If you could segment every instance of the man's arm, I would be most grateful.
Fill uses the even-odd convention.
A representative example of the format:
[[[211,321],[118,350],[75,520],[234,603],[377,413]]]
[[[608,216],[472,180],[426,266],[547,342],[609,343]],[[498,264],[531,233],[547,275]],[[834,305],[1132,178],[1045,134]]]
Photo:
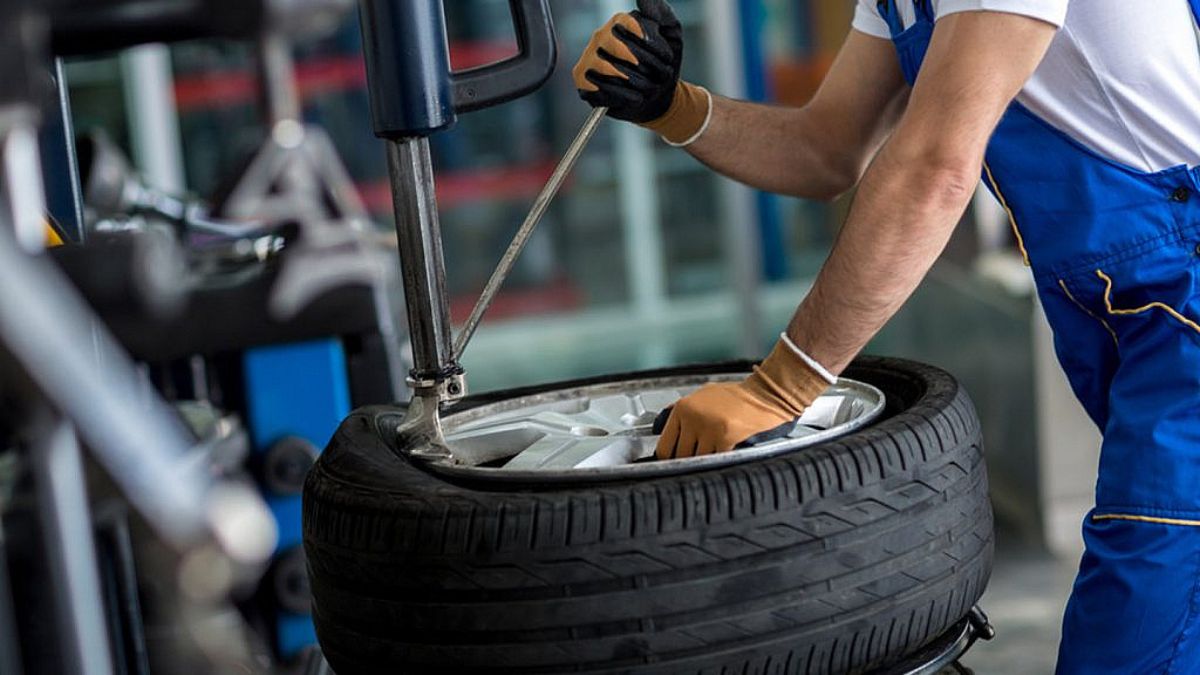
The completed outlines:
[[[832,199],[856,185],[870,161],[894,127],[908,93],[892,42],[852,30],[815,97],[803,107],[768,106],[714,96],[711,126],[686,150],[710,167],[727,176],[758,189],[813,199]]]
[[[802,107],[773,107],[714,97],[701,87],[679,80],[683,57],[683,28],[666,0],[638,0],[638,10],[615,15],[593,35],[572,72],[581,97],[592,105],[606,107],[610,117],[640,124],[675,144],[688,145],[688,151],[719,172],[758,188],[807,198],[830,199],[853,187],[897,120],[907,91],[892,42],[853,30],[812,102]]]
[[[979,178],[986,145],[1004,111],[1040,63],[1054,35],[1055,27],[1037,20],[1011,14],[988,12],[965,12],[944,17],[937,24],[929,51],[905,112],[895,132],[866,171],[849,216],[819,277],[789,325],[788,335],[799,348],[835,374],[840,372],[906,301],[942,251],[972,197]]]

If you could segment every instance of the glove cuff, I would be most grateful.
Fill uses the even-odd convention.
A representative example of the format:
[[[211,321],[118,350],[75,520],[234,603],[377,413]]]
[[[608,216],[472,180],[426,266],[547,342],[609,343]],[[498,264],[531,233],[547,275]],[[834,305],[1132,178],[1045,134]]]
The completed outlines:
[[[836,380],[783,335],[768,357],[756,368],[748,383],[788,408],[797,418]]]
[[[683,147],[694,142],[706,131],[712,116],[713,103],[711,94],[703,87],[680,81],[676,87],[671,104],[666,113],[659,118],[643,124],[642,126],[660,135],[667,143],[677,147]]]
[[[811,368],[819,374],[829,385],[835,385],[839,379],[795,344],[786,332],[780,333],[780,342],[787,346]]]

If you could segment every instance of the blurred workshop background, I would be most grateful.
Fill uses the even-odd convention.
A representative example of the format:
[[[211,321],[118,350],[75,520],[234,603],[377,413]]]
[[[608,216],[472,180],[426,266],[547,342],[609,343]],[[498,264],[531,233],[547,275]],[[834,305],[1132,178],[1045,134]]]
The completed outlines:
[[[758,193],[715,176],[697,161],[629,124],[605,123],[505,286],[465,362],[474,391],[660,366],[761,355],[787,321],[828,251],[849,201],[823,204]],[[870,348],[875,353],[912,357],[944,367],[963,380],[978,406],[986,438],[1003,549],[991,592],[984,603],[1002,632],[997,643],[979,647],[972,659],[981,673],[1002,672],[979,663],[1006,663],[1004,672],[1049,672],[1059,616],[1078,551],[1078,522],[1091,497],[1098,439],[1062,382],[1026,269],[1012,245],[1007,217],[983,194],[927,283]],[[263,135],[252,46],[204,41],[171,47],[147,46],[102,59],[71,60],[66,67],[75,127],[105,130],[157,187],[211,197]],[[589,110],[575,95],[569,67],[596,26],[631,3],[618,0],[553,0],[561,47],[559,68],[550,83],[534,96],[461,118],[456,129],[432,139],[453,318],[462,321],[535,196]],[[854,3],[849,0],[675,0],[686,34],[685,76],[727,96],[798,106],[813,95],[847,31]],[[333,36],[299,48],[296,72],[307,121],[326,127],[382,233],[391,231],[392,208],[382,147],[371,134],[358,24],[352,15]],[[491,62],[516,50],[506,0],[455,0],[446,5],[455,68]]]

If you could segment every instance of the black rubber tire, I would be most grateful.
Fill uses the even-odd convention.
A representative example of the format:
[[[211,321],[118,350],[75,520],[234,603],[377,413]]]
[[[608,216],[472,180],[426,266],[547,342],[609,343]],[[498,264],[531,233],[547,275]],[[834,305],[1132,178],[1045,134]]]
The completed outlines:
[[[454,485],[411,464],[379,433],[399,421],[397,408],[361,409],[345,421],[307,478],[303,526],[319,643],[337,675],[376,673],[863,673],[898,662],[962,619],[983,592],[990,573],[993,545],[992,517],[978,421],[970,400],[950,375],[935,368],[895,359],[862,358],[846,374],[881,388],[889,399],[888,417],[862,432],[790,455],[695,474],[582,487]],[[531,392],[526,390],[487,396],[467,406]],[[712,374],[746,367],[739,365],[700,369]],[[679,374],[691,368],[649,374]]]

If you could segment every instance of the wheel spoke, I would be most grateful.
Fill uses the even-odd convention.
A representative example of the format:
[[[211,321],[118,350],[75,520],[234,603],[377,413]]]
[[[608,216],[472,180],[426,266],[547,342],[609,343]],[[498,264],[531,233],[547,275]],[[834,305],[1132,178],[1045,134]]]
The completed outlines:
[[[619,383],[548,393],[494,404],[448,416],[444,421],[454,462],[458,466],[498,468],[506,472],[554,472],[625,467],[653,457],[657,439],[651,430],[659,413],[706,382],[739,380],[742,374],[632,381],[624,391]],[[765,443],[729,455],[764,452],[776,453],[827,440],[863,426],[883,410],[883,396],[876,388],[845,380],[829,390],[808,409],[788,439]],[[678,461],[718,461],[710,457]]]
[[[634,460],[630,456],[635,444],[634,439],[618,437],[598,438],[578,438],[546,437],[532,445],[509,461],[504,468],[515,470],[562,470],[625,465]]]

